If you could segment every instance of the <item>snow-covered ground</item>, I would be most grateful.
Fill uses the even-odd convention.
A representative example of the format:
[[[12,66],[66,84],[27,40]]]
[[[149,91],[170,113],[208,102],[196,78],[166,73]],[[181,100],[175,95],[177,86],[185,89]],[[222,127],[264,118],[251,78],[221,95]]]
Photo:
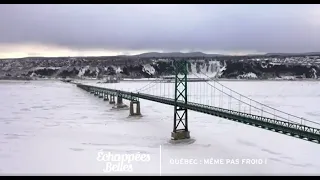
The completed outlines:
[[[227,175],[249,174],[254,175],[277,174],[319,174],[320,164],[320,145],[288,136],[237,123],[216,117],[195,112],[189,111],[189,126],[191,135],[195,140],[193,144],[175,145],[169,143],[173,120],[173,107],[141,99],[141,111],[144,116],[135,118],[129,117],[128,110],[115,111],[110,104],[78,88],[74,85],[56,81],[46,81],[26,82],[19,81],[0,81],[0,174],[42,174],[80,174],[93,175],[98,174],[107,175],[111,174],[168,175],[188,175],[193,174],[204,175],[208,174]],[[312,120],[320,122],[320,113],[318,103],[320,99],[319,82],[303,82],[239,81],[221,82],[231,88],[254,99],[288,112]],[[114,157],[125,154],[134,156],[136,161],[130,163],[126,162],[127,168],[120,171],[104,172],[107,165],[112,164],[115,169],[119,161],[104,161],[100,156],[104,153],[112,153]],[[127,88],[138,89],[150,82],[122,82],[113,84],[105,84],[100,86],[113,86],[118,89]],[[247,159],[261,161],[261,164],[250,164]],[[196,164],[190,165],[177,163],[186,163],[186,159]],[[127,172],[123,170],[132,170],[132,172]]]

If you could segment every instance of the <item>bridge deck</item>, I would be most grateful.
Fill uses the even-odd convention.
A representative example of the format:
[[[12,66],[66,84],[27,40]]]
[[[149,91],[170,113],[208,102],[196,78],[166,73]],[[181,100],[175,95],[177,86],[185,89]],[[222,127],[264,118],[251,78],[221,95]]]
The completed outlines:
[[[279,120],[261,116],[240,112],[201,104],[189,102],[186,103],[178,100],[177,105],[179,106],[194,111],[212,115],[249,125],[265,129],[299,138],[313,142],[320,143],[320,129],[315,128],[311,127],[301,124]],[[131,100],[138,100],[139,98],[173,106],[175,105],[174,99],[157,96],[147,94],[130,92],[118,90],[99,87],[81,84],[76,84],[78,87],[87,91],[98,91],[103,92],[120,97],[124,99]]]

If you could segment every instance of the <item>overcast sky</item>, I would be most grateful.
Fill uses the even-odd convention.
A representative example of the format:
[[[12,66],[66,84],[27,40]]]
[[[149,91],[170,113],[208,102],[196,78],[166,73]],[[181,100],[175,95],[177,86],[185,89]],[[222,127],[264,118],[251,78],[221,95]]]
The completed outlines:
[[[201,51],[211,53],[226,53],[230,54],[245,53],[288,52],[305,52],[320,51],[320,5],[183,5],[102,5],[0,5],[0,57],[25,56],[96,55],[108,55],[137,53],[149,51]]]

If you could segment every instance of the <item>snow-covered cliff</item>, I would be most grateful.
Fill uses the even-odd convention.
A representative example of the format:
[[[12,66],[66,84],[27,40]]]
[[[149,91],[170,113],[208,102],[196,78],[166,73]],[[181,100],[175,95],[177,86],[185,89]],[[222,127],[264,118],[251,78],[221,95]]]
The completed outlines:
[[[59,77],[80,78],[102,78],[110,75],[114,75],[125,78],[154,78],[162,76],[174,76],[173,59],[167,58],[138,58],[134,59],[126,58],[102,59],[104,58],[87,58],[34,58],[18,59],[0,60],[0,77],[48,77],[55,78]],[[283,58],[282,60],[278,58],[255,58],[248,57],[245,59],[238,59],[219,57],[221,58],[195,58],[188,58],[188,67],[189,77],[194,78],[209,78],[255,79],[280,78],[290,77],[297,78],[310,78],[315,79],[320,76],[320,70],[319,65],[320,59],[307,57],[307,60],[299,58],[295,61],[289,58]],[[311,60],[315,61],[312,63],[308,62]]]

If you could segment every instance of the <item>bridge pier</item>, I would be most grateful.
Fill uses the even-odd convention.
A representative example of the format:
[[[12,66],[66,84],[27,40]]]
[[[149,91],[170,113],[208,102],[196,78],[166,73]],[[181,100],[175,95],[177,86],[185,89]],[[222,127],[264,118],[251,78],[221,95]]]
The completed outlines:
[[[123,98],[120,96],[117,97],[117,102],[115,106],[112,108],[121,109],[119,108],[124,108],[129,107],[127,105],[123,104]]]
[[[103,98],[103,92],[99,91],[99,98]]]
[[[121,96],[120,98],[118,95],[117,100],[117,104],[123,104],[123,100]]]
[[[110,99],[109,104],[115,104],[115,96],[110,94]]]
[[[171,139],[173,140],[177,140],[190,139],[190,132],[186,130],[182,129],[183,130],[176,130],[176,131],[171,133]]]
[[[109,101],[109,99],[108,94],[104,92],[104,101]]]
[[[98,96],[98,91],[94,91],[94,96]]]
[[[140,106],[140,102],[138,101],[131,101],[130,104],[130,116],[141,116]],[[134,112],[134,109],[134,105],[136,105],[136,108]]]

